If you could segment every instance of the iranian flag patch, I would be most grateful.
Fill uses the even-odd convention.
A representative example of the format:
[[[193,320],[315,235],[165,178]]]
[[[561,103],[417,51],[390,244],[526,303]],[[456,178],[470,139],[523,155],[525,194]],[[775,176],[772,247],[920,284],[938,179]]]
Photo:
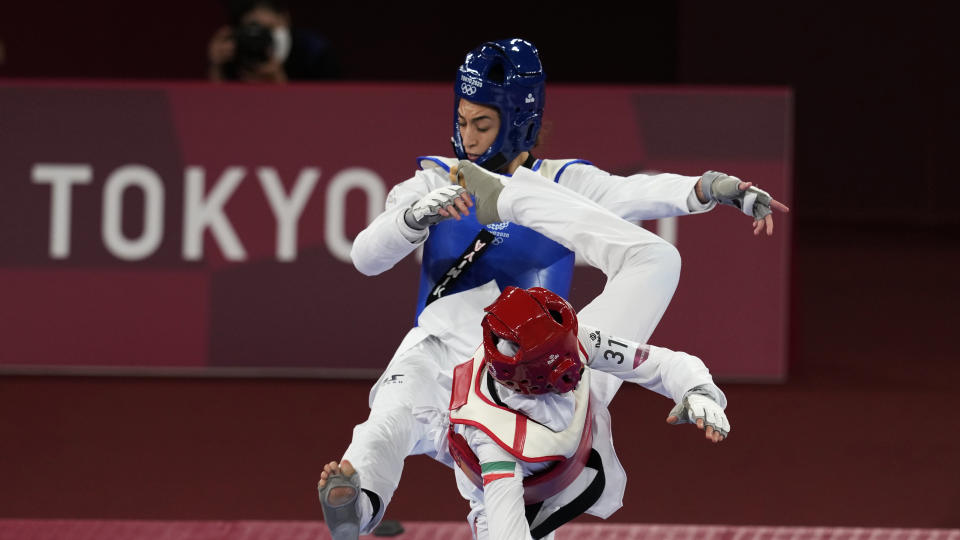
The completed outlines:
[[[513,477],[515,470],[515,463],[510,461],[499,461],[482,464],[481,469],[483,480],[483,484],[486,485],[495,480],[503,478]]]

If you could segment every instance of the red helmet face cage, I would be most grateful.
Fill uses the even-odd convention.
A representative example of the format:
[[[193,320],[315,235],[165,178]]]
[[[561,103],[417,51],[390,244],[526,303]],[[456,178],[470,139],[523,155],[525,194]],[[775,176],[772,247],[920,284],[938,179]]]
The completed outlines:
[[[523,394],[563,393],[575,389],[581,377],[583,366],[578,349],[577,331],[578,327],[576,315],[571,305],[560,296],[544,288],[521,289],[516,287],[507,287],[496,301],[485,309],[486,313],[483,322],[485,360],[491,373],[500,383]],[[497,344],[504,340],[514,342],[519,347],[511,357],[498,349]]]

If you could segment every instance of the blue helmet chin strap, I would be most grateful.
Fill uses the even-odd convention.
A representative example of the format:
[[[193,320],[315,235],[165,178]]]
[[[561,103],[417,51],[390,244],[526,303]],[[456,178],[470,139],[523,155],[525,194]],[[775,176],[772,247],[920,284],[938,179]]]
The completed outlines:
[[[468,53],[458,72],[455,84],[453,148],[458,158],[467,160],[467,155],[460,132],[459,123],[459,104],[462,99],[497,109],[500,115],[500,130],[494,142],[475,162],[489,170],[497,171],[522,153],[531,149],[535,145],[542,121],[545,93],[545,76],[536,47],[531,43],[522,39],[516,38],[485,43]]]

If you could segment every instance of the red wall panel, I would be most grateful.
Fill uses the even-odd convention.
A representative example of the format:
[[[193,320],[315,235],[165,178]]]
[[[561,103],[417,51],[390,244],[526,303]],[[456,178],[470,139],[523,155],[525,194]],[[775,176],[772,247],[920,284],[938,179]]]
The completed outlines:
[[[5,195],[0,201],[0,287],[7,289],[0,307],[0,320],[12,321],[1,329],[0,366],[8,371],[59,366],[112,367],[149,373],[175,366],[186,373],[227,373],[250,369],[313,375],[374,374],[383,367],[413,319],[417,263],[413,256],[374,279],[359,274],[348,261],[349,242],[381,208],[388,188],[412,175],[417,155],[448,154],[453,109],[448,85],[325,84],[284,87],[106,83],[9,83],[1,85],[0,175]],[[587,159],[612,172],[666,171],[695,175],[709,169],[723,170],[755,182],[790,204],[791,94],[782,90],[553,86],[548,91],[546,132],[538,156]],[[674,239],[684,258],[683,276],[674,301],[653,341],[701,355],[720,378],[742,380],[781,380],[785,375],[790,216],[778,216],[775,237],[752,238],[750,219],[727,207],[706,215],[679,218]],[[603,276],[583,267],[576,276],[571,300],[581,307],[603,286]],[[743,320],[751,320],[757,337],[744,344],[730,341]],[[329,354],[336,343],[366,343],[363,355]]]

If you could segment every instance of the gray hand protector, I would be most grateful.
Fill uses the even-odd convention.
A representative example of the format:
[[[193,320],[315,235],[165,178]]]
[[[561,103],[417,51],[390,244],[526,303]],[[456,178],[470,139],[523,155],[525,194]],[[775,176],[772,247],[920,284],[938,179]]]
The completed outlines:
[[[476,215],[480,224],[485,225],[502,221],[497,210],[497,204],[498,198],[504,186],[499,175],[488,171],[468,160],[460,160],[458,170],[458,177],[461,184],[474,197],[476,205]]]
[[[738,187],[741,181],[739,178],[714,171],[708,171],[701,176],[701,188],[706,197],[713,201],[736,207],[745,214],[752,216],[755,220],[759,220],[772,213],[770,205],[772,198],[768,193],[756,187],[752,186],[742,192]]]
[[[439,188],[430,192],[405,211],[404,220],[409,227],[416,230],[421,230],[450,217],[439,214],[439,210],[453,205],[456,199],[465,192],[464,188],[456,185],[451,185]]]
[[[667,417],[676,415],[679,419],[678,424],[687,423],[696,423],[698,419],[704,419],[704,428],[709,426],[726,438],[731,430],[731,426],[722,408],[704,387],[695,387],[686,393],[683,398],[670,412]]]

